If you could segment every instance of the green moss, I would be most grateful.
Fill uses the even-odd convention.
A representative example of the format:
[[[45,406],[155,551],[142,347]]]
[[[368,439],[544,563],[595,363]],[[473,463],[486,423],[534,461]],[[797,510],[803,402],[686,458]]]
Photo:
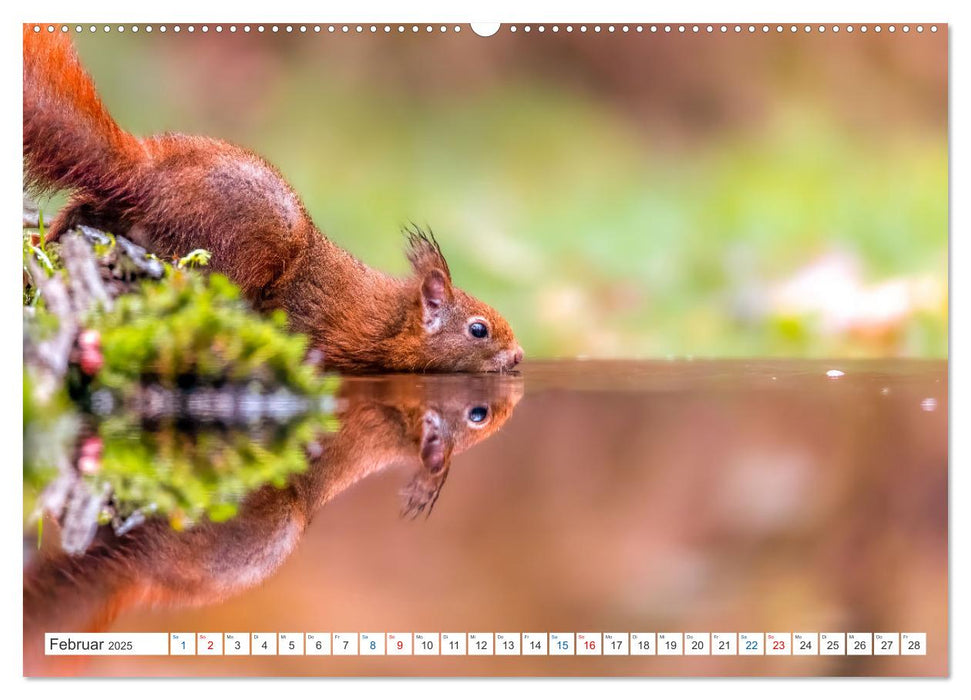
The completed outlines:
[[[321,377],[314,368],[304,363],[308,342],[306,336],[288,333],[285,314],[257,315],[241,297],[237,287],[221,274],[205,275],[190,269],[168,268],[165,278],[159,282],[143,281],[135,293],[118,297],[114,310],[92,316],[90,326],[100,331],[104,366],[95,379],[94,388],[105,387],[124,394],[147,380],[173,390],[187,383],[209,385],[258,381],[268,386],[283,386],[301,395],[318,395],[332,389],[334,380]]]

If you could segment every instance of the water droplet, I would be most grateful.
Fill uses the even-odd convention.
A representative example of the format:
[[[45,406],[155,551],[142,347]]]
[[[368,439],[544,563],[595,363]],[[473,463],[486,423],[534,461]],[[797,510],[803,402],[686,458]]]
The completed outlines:
[[[926,398],[921,401],[921,409],[925,411],[930,412],[936,410],[937,404],[936,399],[932,398]]]

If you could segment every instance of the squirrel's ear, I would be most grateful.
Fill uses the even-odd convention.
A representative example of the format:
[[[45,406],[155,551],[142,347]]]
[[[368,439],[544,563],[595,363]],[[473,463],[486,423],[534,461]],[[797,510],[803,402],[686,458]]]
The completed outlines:
[[[401,491],[403,516],[414,518],[424,511],[428,516],[437,500],[448,473],[451,454],[451,449],[447,443],[444,428],[444,421],[440,414],[433,410],[427,410],[422,419],[421,435],[419,447],[419,455],[421,467],[406,487]]]
[[[443,472],[447,467],[448,454],[443,427],[443,418],[435,411],[429,410],[423,415],[419,455],[422,466],[431,476],[436,476]]]
[[[451,296],[451,288],[447,277],[441,270],[434,268],[427,271],[422,279],[420,291],[424,327],[427,332],[432,333],[436,332],[441,328],[444,318],[445,306]]]

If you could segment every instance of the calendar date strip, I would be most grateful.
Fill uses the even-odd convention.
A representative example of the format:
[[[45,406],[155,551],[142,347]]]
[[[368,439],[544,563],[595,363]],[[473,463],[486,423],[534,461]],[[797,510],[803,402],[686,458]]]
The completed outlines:
[[[927,654],[927,634],[911,632],[846,632],[832,633],[800,632],[435,632],[298,632],[138,633],[61,633],[45,634],[45,654],[71,656],[812,656],[822,655],[857,656],[903,655],[922,656]]]

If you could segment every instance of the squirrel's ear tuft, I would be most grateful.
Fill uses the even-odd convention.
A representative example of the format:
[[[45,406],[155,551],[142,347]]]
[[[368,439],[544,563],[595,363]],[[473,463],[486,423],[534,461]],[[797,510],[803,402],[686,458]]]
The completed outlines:
[[[401,516],[415,520],[423,511],[428,518],[438,498],[448,472],[444,471],[438,476],[431,476],[422,470],[418,472],[400,493],[401,503]]]
[[[430,228],[426,231],[412,223],[402,230],[407,239],[407,256],[416,274],[423,276],[431,270],[436,269],[441,271],[449,282],[451,281],[450,272],[448,265]]]

